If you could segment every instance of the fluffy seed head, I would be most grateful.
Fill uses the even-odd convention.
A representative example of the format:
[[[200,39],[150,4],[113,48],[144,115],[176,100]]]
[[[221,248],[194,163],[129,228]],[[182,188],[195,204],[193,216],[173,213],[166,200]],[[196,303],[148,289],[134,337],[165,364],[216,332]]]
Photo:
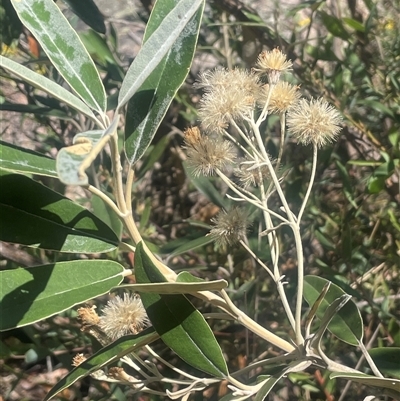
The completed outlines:
[[[321,98],[309,100],[302,99],[292,108],[288,111],[287,120],[288,132],[297,139],[298,142],[304,145],[311,143],[315,145],[319,148],[333,141],[338,135],[341,129],[339,125],[342,121],[340,114],[335,108]]]
[[[109,338],[113,341],[127,334],[136,334],[149,324],[149,321],[141,300],[138,296],[125,293],[123,300],[120,296],[116,296],[108,302],[102,311],[102,315],[100,318],[100,327]]]
[[[214,131],[221,132],[227,128],[231,118],[237,121],[239,121],[246,117],[250,116],[253,111],[260,87],[257,76],[250,72],[243,70],[236,69],[232,70],[222,69],[216,69],[216,70],[204,72],[200,77],[200,81],[196,85],[204,90],[204,94],[200,102],[199,115],[203,127],[208,131]]]
[[[255,167],[248,163],[249,162],[245,162],[240,164],[239,168],[234,170],[234,175],[238,178],[240,183],[242,187],[246,189],[250,187],[255,187],[261,184],[262,181],[270,175],[269,173],[268,166],[264,165],[260,167]]]
[[[225,248],[236,243],[240,240],[245,238],[249,224],[247,213],[238,207],[235,207],[228,211],[221,211],[216,217],[211,220],[215,225],[210,231],[209,235],[214,238],[216,244],[220,247]]]
[[[284,81],[279,81],[277,84],[271,87],[269,84],[264,85],[261,92],[259,101],[263,105],[267,100],[270,89],[272,90],[269,102],[268,109],[269,114],[279,114],[284,113],[291,107],[293,107],[300,98],[299,87],[288,83]]]
[[[234,147],[231,142],[217,138],[211,138],[206,135],[201,135],[200,130],[196,127],[186,129],[185,133],[184,148],[186,150],[188,166],[194,169],[194,175],[197,176],[203,175],[208,176],[213,175],[217,169],[222,171],[227,169],[236,159],[236,153]]]
[[[270,84],[275,84],[279,81],[281,73],[288,71],[292,69],[292,62],[286,59],[286,55],[281,51],[276,48],[271,51],[265,51],[261,52],[258,58],[255,70],[262,75],[267,75]]]

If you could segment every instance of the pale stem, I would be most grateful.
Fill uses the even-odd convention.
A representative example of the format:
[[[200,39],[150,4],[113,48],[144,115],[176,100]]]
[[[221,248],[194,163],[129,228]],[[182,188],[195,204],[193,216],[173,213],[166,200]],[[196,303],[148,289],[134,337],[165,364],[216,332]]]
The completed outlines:
[[[285,138],[285,113],[281,113],[280,116],[280,143],[278,156],[276,165],[276,169],[278,169],[280,165],[282,158],[284,146]]]
[[[218,176],[227,184],[229,188],[237,194],[244,200],[252,204],[258,208],[262,210],[266,210],[269,213],[273,215],[282,221],[286,223],[289,223],[287,219],[275,212],[267,208],[263,205],[261,204],[260,200],[250,193],[248,194],[255,198],[255,200],[251,199],[244,194],[242,188],[238,189],[232,181],[223,173],[218,169],[215,170]]]
[[[239,141],[231,135],[225,130],[224,129],[223,133],[227,138],[239,148],[246,154],[251,158],[254,156],[242,145],[241,145]]]
[[[85,170],[90,167],[92,163],[96,158],[101,151],[105,146],[110,139],[110,136],[112,136],[115,134],[109,134],[111,135],[106,135],[99,140],[86,157],[82,162],[78,170],[79,177],[81,177],[85,176]]]
[[[307,190],[303,201],[299,212],[297,218],[298,225],[299,225],[307,203],[310,195],[311,191],[315,178],[317,162],[317,145],[313,143],[313,154],[312,167],[310,179],[309,181]]]
[[[266,265],[248,246],[243,240],[238,241],[252,257],[264,268],[271,277],[273,279],[274,279],[274,275],[270,269]]]
[[[276,85],[277,84],[270,84],[268,88],[268,93],[266,102],[260,115],[255,124],[257,126],[257,130],[260,127],[261,123],[265,120],[268,113],[268,108],[271,97],[272,92]]]
[[[194,376],[177,368],[177,367],[172,364],[171,364],[164,359],[155,352],[152,348],[147,345],[145,347],[150,354],[155,358],[165,365],[179,374],[186,377],[191,380],[198,381],[199,377]],[[179,384],[187,384],[187,382],[183,381]],[[215,380],[215,382],[221,381],[219,380]]]
[[[111,149],[113,172],[113,176],[114,186],[113,190],[119,210],[123,213],[124,217],[128,211],[125,200],[124,195],[122,175],[122,167],[121,162],[120,155],[118,151],[118,137],[116,131],[110,135],[111,139],[110,143]]]
[[[277,286],[278,293],[290,323],[293,329],[295,328],[294,316],[290,308],[281,278],[278,265],[279,265],[279,242],[275,231],[270,231],[267,235],[268,240],[270,247],[271,257],[273,265],[274,276],[274,280]],[[263,209],[264,220],[267,229],[273,229],[273,223],[270,214]],[[260,172],[260,189],[261,199],[263,204],[267,209],[267,198],[264,190],[264,186]]]
[[[289,224],[292,229],[294,236],[296,247],[296,251],[298,263],[298,284],[296,302],[295,324],[296,340],[297,345],[303,344],[304,340],[301,331],[301,313],[303,290],[304,261],[303,256],[303,250],[299,226],[295,220],[284,194],[274,169],[266,151],[257,125],[255,124],[253,120],[250,120],[259,148],[263,155],[278,194],[289,220],[291,224]]]
[[[130,165],[129,168],[126,180],[125,194],[126,204],[129,211],[132,212],[132,187],[134,179],[134,175],[135,175],[133,166]]]
[[[295,240],[296,248],[297,259],[298,269],[298,278],[296,300],[295,325],[296,341],[297,345],[304,343],[304,339],[301,332],[302,303],[303,299],[304,273],[304,262],[303,247],[299,227],[297,223],[294,223],[290,225],[292,229]]]
[[[105,194],[101,191],[95,187],[91,185],[90,184],[87,188],[92,194],[96,195],[103,200],[103,202],[107,204],[120,218],[124,218],[124,215],[113,201]]]
[[[254,145],[253,143],[243,131],[232,118],[230,120],[230,124],[234,126],[237,130],[239,134],[247,144],[249,147],[254,153],[254,155],[256,155],[261,159],[263,159],[262,155],[260,154],[258,150]]]
[[[230,310],[235,316],[238,322],[242,323],[245,327],[249,328],[252,332],[283,350],[287,352],[294,351],[295,347],[289,343],[273,333],[268,330],[253,320],[247,315],[234,305],[227,294],[225,290],[221,290],[222,296]]]

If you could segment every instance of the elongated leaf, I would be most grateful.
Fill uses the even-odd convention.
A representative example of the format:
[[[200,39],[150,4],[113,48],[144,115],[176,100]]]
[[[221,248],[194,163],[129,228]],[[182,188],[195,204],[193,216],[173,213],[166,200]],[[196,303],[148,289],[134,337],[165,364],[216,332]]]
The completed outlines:
[[[57,177],[56,166],[55,160],[39,153],[0,141],[0,164],[1,168],[14,172],[18,172],[22,173],[53,177]]]
[[[150,319],[155,329],[167,346],[171,348],[176,354],[193,367],[217,377],[225,378],[228,373],[226,364],[220,348],[210,328],[202,316],[184,295],[169,295],[149,293],[142,293],[141,297]],[[166,280],[153,263],[143,248],[143,243],[141,242],[136,246],[135,259],[135,267],[136,279],[138,283],[155,283],[166,282]]]
[[[55,109],[48,107],[44,106],[40,106],[32,104],[27,105],[23,104],[15,104],[7,102],[3,102],[5,103],[0,104],[0,111],[6,110],[7,111],[11,111],[19,113],[31,113],[35,115],[44,116],[54,117],[58,119],[67,121],[72,120],[72,116],[68,115],[66,112],[59,109]]]
[[[389,375],[395,378],[400,379],[400,347],[381,347],[368,350],[368,351],[379,370],[385,375]]]
[[[330,379],[337,378],[341,378],[363,384],[369,386],[378,387],[384,389],[388,389],[389,393],[388,394],[395,398],[396,400],[400,391],[400,380],[395,379],[381,378],[360,373],[335,372],[330,375]]]
[[[173,242],[168,244],[160,250],[160,253],[169,253],[171,257],[179,255],[193,250],[211,243],[215,241],[212,237],[208,236],[201,235],[200,237],[192,240],[184,238],[180,238]],[[171,246],[181,243],[181,245],[177,246],[175,249],[171,250]]]
[[[105,37],[92,30],[88,30],[88,31],[80,33],[80,37],[82,41],[89,53],[96,63],[98,65],[102,66],[110,75],[110,79],[120,82],[124,79],[124,73],[123,69],[119,66],[113,52],[110,48]]]
[[[355,304],[350,299],[339,311],[328,326],[328,330],[346,343],[357,346],[359,340],[361,340],[363,336],[363,325],[359,310]],[[306,276],[304,279],[304,297],[310,306],[314,304],[328,280],[315,276]],[[328,307],[337,299],[346,293],[342,289],[335,284],[331,283],[330,287],[325,297],[317,311],[317,316],[321,319],[323,318]]]
[[[0,330],[6,330],[31,324],[77,305],[95,297],[109,292],[111,288],[119,284],[123,279],[122,273],[124,269],[118,262],[102,260],[77,260],[33,267],[28,269],[22,268],[0,271],[1,284],[0,291],[0,307],[2,314],[0,321]]]
[[[97,6],[93,0],[86,0],[83,2],[80,0],[62,0],[68,4],[76,15],[84,22],[94,30],[105,35],[106,29],[103,16]]]
[[[326,28],[333,36],[338,37],[346,41],[351,37],[344,27],[342,21],[336,17],[333,16],[323,11],[318,12]]]
[[[225,280],[205,281],[200,279],[199,278],[200,282],[173,282],[175,283],[167,282],[162,283],[136,284],[129,284],[120,286],[119,288],[126,288],[136,292],[164,294],[186,294],[195,293],[201,291],[219,291],[227,287],[227,283]]]
[[[89,131],[76,135],[73,140],[73,145],[68,147],[63,148],[58,152],[56,166],[59,179],[66,185],[88,185],[88,178],[86,174],[81,175],[80,171],[80,167],[85,160],[104,134],[104,130],[97,130],[93,131]]]
[[[118,101],[118,110],[122,108],[136,92],[155,68],[169,51],[183,30],[187,27],[188,23],[192,17],[204,3],[204,0],[180,0],[172,10],[163,20],[151,36],[143,45],[140,51],[131,65],[122,84]]]
[[[13,5],[19,17],[23,23],[35,37],[38,41],[55,67],[71,87],[82,99],[87,105],[101,114],[105,111],[106,105],[106,100],[105,91],[99,75],[93,62],[85,48],[81,42],[77,34],[72,28],[53,0],[11,0]]]
[[[81,252],[90,253],[108,252],[116,248],[119,242],[113,231],[104,223],[86,209],[57,193],[25,176],[0,170],[0,239],[7,242],[12,242],[40,248],[77,253]]]
[[[184,81],[189,71],[196,45],[203,9],[203,4],[191,18],[172,44],[172,46],[156,68],[151,73],[130,100],[127,109],[125,129],[125,150],[130,163],[134,164],[142,156],[154,137],[155,133],[177,91]],[[155,4],[145,31],[144,44],[157,34],[156,30],[163,22],[163,18],[167,19],[183,1],[175,0],[158,0]],[[170,30],[175,27],[171,25]]]
[[[45,401],[52,399],[56,394],[70,386],[78,380],[89,375],[99,369],[118,360],[124,356],[137,350],[145,345],[149,344],[159,338],[158,334],[154,332],[154,328],[151,327],[136,335],[130,335],[122,337],[111,344],[103,348],[95,354],[90,357],[74,369],[54,386],[47,395],[44,400]]]
[[[0,63],[1,67],[25,81],[31,85],[47,93],[68,105],[68,106],[93,119],[96,117],[88,106],[77,97],[56,83],[45,77],[33,71],[26,67],[0,55]]]

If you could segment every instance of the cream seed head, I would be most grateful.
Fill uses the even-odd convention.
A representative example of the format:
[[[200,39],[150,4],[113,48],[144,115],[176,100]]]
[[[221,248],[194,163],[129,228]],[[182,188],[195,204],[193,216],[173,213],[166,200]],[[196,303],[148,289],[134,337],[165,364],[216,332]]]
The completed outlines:
[[[342,121],[342,118],[337,110],[327,102],[321,98],[309,100],[301,99],[296,106],[288,111],[287,118],[288,133],[297,139],[298,142],[304,145],[311,143],[319,148],[333,141],[338,135],[341,129],[339,125]]]
[[[107,336],[113,341],[127,334],[136,334],[145,328],[150,323],[141,300],[139,296],[125,293],[123,298],[116,296],[108,302],[102,311],[102,315],[100,318],[100,327]]]
[[[238,207],[235,207],[228,211],[221,211],[216,217],[211,220],[215,225],[210,231],[209,235],[213,238],[218,246],[224,248],[233,245],[246,237],[247,231],[249,224],[248,217],[246,212]]]
[[[279,81],[276,85],[272,86],[272,91],[269,102],[268,106],[268,110],[269,114],[281,114],[287,112],[289,108],[294,106],[300,98],[299,87],[295,85],[292,85],[287,82],[283,81]],[[269,91],[271,87],[268,83],[262,87],[260,95],[259,104],[264,105],[267,100]]]
[[[283,52],[276,48],[271,51],[265,51],[261,52],[257,60],[255,71],[262,75],[267,75],[270,84],[275,84],[279,81],[281,73],[292,70],[292,62],[286,58],[286,56]]]
[[[236,158],[236,154],[235,149],[231,142],[218,138],[212,138],[206,135],[201,135],[200,130],[196,127],[186,129],[185,134],[184,146],[183,147],[186,151],[188,166],[193,168],[194,175],[198,176],[202,175],[207,176],[213,175],[217,169],[223,171],[233,164]]]
[[[199,117],[205,130],[220,132],[226,129],[229,125],[230,119],[239,121],[250,116],[254,109],[255,103],[259,95],[260,86],[257,75],[247,71],[236,69],[232,70],[220,69],[205,72],[200,76],[200,80],[196,85],[204,90],[204,94],[200,102]]]
[[[255,168],[250,164],[246,162],[240,164],[239,168],[235,169],[234,174],[238,179],[241,186],[246,189],[250,187],[255,187],[260,185],[262,181],[270,175],[269,172],[268,167],[265,165]]]

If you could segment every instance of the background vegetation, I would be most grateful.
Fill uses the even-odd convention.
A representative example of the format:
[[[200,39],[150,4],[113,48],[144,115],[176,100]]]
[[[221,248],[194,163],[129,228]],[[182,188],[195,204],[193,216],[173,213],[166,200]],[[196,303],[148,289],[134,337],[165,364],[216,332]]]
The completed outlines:
[[[182,162],[182,130],[197,123],[196,107],[200,93],[193,85],[200,70],[220,65],[252,68],[260,50],[280,47],[294,63],[295,83],[301,86],[304,95],[323,96],[343,112],[344,128],[337,143],[324,149],[320,155],[316,182],[303,222],[303,230],[307,272],[322,276],[338,284],[353,297],[361,310],[365,326],[365,343],[371,342],[371,346],[400,346],[399,279],[400,253],[399,169],[400,151],[400,3],[395,0],[333,2],[315,1],[268,5],[254,1],[222,0],[207,2],[196,55],[187,81],[179,91],[152,144],[138,166],[133,201],[142,236],[153,245],[153,251],[169,257],[169,266],[178,271],[190,268],[201,277],[229,279],[231,296],[238,306],[255,319],[283,332],[289,330],[272,282],[243,251],[233,249],[225,253],[210,244],[195,248],[192,240],[203,237],[208,231],[192,221],[208,222],[219,210],[203,180],[188,180]],[[93,352],[99,345],[82,333],[74,309],[30,326],[1,333],[1,393],[5,400],[39,400],[70,369],[72,357],[79,352]],[[54,157],[61,148],[70,144],[77,131],[76,117],[56,100],[1,71],[2,140],[32,149]],[[151,9],[151,1],[144,0],[133,9],[130,2],[120,2],[118,11],[99,7],[105,16],[73,14],[75,1],[65,1],[65,13],[81,34],[81,38],[101,72],[107,94],[116,94],[126,70],[140,45],[142,33]],[[7,0],[2,0],[0,11],[2,18],[2,54],[29,65],[59,83],[60,77],[48,61],[35,40],[19,22]],[[273,355],[275,351],[240,326],[216,323],[213,330],[226,355],[230,367],[242,367],[264,355]],[[312,400],[338,400],[345,382],[329,380],[322,370],[305,374],[292,374],[278,385],[271,400],[303,399],[308,391]],[[285,178],[287,195],[292,205],[300,204],[305,191],[311,159],[307,148],[299,149],[289,142],[283,165],[290,167]],[[151,399],[141,395],[131,396],[120,387],[87,379],[58,395],[59,400]],[[62,260],[71,256],[3,243],[1,268],[27,267]],[[84,191],[64,187],[56,180],[48,178],[45,184],[88,206],[98,215],[105,215],[95,198],[89,199]],[[361,356],[352,348],[346,348],[331,335],[325,345],[327,354],[339,356],[352,367]],[[281,230],[281,256],[288,281],[294,283],[296,274],[292,244]],[[108,156],[105,152],[94,168],[103,167],[99,180],[106,182],[110,173]],[[203,393],[203,399],[220,399],[226,390],[220,386]],[[352,386],[346,399],[363,399],[364,388]],[[132,254],[119,255],[121,264],[132,266]],[[277,151],[271,136],[268,150],[273,156]],[[99,309],[109,299],[105,296],[96,300]],[[272,130],[276,122],[271,118],[268,122]],[[256,241],[257,226],[250,238]],[[170,359],[177,366],[181,360]]]

